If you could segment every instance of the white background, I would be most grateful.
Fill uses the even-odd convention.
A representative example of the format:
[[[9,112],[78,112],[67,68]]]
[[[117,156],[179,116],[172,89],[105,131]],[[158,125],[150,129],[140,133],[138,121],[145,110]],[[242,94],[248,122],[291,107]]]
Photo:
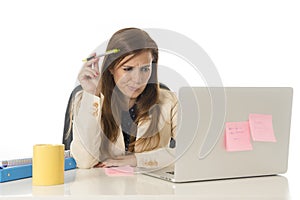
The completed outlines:
[[[170,1],[166,0],[154,1],[86,1],[19,1],[12,0],[0,2],[0,85],[1,89],[0,108],[0,160],[10,156],[17,156],[32,152],[32,144],[41,143],[61,143],[63,124],[66,105],[71,91],[75,85],[77,74],[82,64],[81,59],[87,56],[99,45],[116,31],[124,27],[157,28],[169,29],[181,33],[198,43],[208,54],[217,68],[225,86],[289,86],[294,88],[294,98],[291,134],[289,171],[284,175],[288,178],[291,196],[295,199],[299,196],[299,164],[300,136],[299,119],[300,83],[297,71],[300,66],[300,2],[283,0],[278,1],[254,0],[248,1],[236,0],[218,1],[214,0],[206,1]],[[174,65],[172,61],[162,57],[163,64],[167,66]]]

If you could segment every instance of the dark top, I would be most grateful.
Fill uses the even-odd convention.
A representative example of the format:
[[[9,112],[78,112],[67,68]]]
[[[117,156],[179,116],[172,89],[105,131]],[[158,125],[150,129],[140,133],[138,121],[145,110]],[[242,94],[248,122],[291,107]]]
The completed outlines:
[[[128,145],[136,140],[137,128],[137,124],[134,123],[134,122],[136,118],[136,105],[135,105],[129,109],[128,112],[124,111],[122,113],[122,121],[121,126],[124,139],[125,149],[126,152],[132,152],[134,151],[134,147],[131,147]],[[172,138],[171,138],[169,146],[171,148],[175,148],[176,146],[176,141]]]
[[[137,126],[134,122],[136,118],[136,105],[134,105],[127,111],[123,111],[122,114],[121,118],[122,118],[121,126],[124,139],[125,149],[126,152],[133,152],[135,148],[129,147],[129,144],[135,141],[136,139],[137,130]]]

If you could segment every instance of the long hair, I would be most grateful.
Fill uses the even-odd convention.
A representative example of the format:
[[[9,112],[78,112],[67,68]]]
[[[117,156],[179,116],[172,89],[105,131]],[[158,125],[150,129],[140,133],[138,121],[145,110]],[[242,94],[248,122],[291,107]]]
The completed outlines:
[[[159,99],[159,89],[157,73],[158,49],[157,45],[145,31],[135,28],[125,28],[127,29],[122,29],[113,34],[108,43],[107,50],[120,49],[120,52],[106,56],[103,61],[101,69],[101,77],[97,87],[96,94],[98,97],[102,93],[104,97],[100,121],[102,130],[107,139],[113,143],[115,143],[120,132],[119,130],[121,125],[121,108],[122,100],[119,94],[118,89],[111,73],[109,69],[113,69],[118,65],[128,61],[134,57],[146,51],[150,52],[152,56],[152,72],[149,80],[143,92],[137,97],[136,104],[136,118],[134,122],[136,124],[145,122],[151,115],[151,121],[149,126],[143,137],[130,144],[130,146],[138,145],[139,152],[152,150],[156,148],[159,144],[160,139],[158,129],[158,123],[160,114]],[[108,143],[106,142],[101,144],[105,146],[106,150],[108,150]],[[133,55],[128,58],[124,62],[124,58],[129,55]]]

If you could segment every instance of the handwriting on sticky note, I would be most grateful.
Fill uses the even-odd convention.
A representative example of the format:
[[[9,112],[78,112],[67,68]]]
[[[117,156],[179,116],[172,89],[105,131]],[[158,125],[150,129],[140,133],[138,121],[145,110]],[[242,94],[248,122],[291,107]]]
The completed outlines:
[[[226,123],[225,134],[225,146],[227,151],[245,151],[254,149],[252,147],[252,145],[250,139],[250,134],[249,123],[247,122],[228,122]]]
[[[104,168],[105,172],[106,175],[111,176],[130,176],[134,174],[134,169],[132,167],[128,166],[123,166],[121,167],[116,167]]]
[[[276,142],[276,139],[274,133],[272,121],[272,115],[254,114],[249,114],[249,122],[252,138],[255,141],[275,142]]]

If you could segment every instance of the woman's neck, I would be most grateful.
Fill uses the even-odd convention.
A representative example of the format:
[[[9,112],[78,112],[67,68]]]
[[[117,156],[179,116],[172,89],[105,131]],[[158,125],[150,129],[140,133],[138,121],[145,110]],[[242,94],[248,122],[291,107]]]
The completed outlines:
[[[136,101],[136,98],[130,98],[129,101],[129,108],[133,107]]]
[[[131,98],[124,96],[122,96],[122,104],[121,106],[123,110],[128,110],[132,107],[133,107],[136,101],[136,98]]]

